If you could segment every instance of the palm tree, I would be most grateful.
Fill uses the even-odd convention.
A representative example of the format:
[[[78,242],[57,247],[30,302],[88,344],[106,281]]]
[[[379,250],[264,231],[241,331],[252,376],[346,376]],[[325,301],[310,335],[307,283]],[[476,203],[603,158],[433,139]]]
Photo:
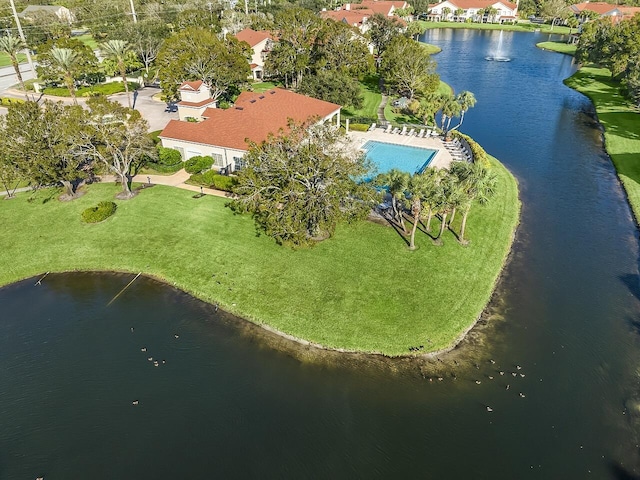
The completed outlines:
[[[105,58],[111,59],[115,61],[122,77],[127,98],[129,108],[132,107],[126,75],[126,65],[127,55],[130,50],[130,45],[125,40],[109,40],[101,45],[101,52]]]
[[[488,7],[485,11],[486,15],[488,16],[488,20],[492,21],[491,22],[492,24],[495,19],[496,14],[497,16],[498,10],[494,7]]]
[[[449,173],[444,176],[439,184],[438,201],[437,208],[441,216],[441,225],[440,230],[435,240],[438,244],[442,243],[441,238],[447,225],[447,217],[457,205],[460,205],[463,194],[463,190],[455,175]]]
[[[486,204],[496,191],[497,181],[495,174],[479,163],[455,162],[451,165],[451,172],[457,176],[464,194],[464,199],[462,203],[463,215],[460,229],[459,242],[463,244],[469,243],[464,238],[467,218],[473,202],[476,201],[481,204]]]
[[[20,70],[17,55],[23,49],[27,48],[27,46],[20,37],[15,37],[9,34],[5,36],[0,37],[0,52],[4,53],[9,56],[10,60],[22,89],[26,93],[26,89]]]
[[[63,48],[53,47],[50,51],[50,56],[53,67],[54,66],[59,70],[63,77],[65,83],[73,100],[74,104],[77,104],[75,88],[74,70],[77,66],[79,58],[77,53],[68,48]]]
[[[456,20],[459,22],[464,13],[464,10],[461,8],[457,8],[454,13],[455,17],[456,15]]]
[[[425,196],[428,184],[428,180],[426,176],[422,174],[414,174],[409,180],[407,190],[411,207],[411,213],[413,217],[413,226],[411,232],[409,250],[415,250],[415,234],[423,209],[422,200]]]
[[[443,20],[447,21],[448,18],[451,13],[451,9],[448,7],[444,7],[442,10]]]
[[[446,137],[448,132],[451,121],[454,117],[460,115],[460,105],[457,101],[456,98],[450,95],[447,95],[444,100],[442,104],[441,111],[442,114],[441,119],[441,128],[445,137]]]
[[[463,123],[465,114],[469,109],[474,107],[477,101],[473,93],[469,91],[464,91],[456,96],[456,100],[460,106],[460,122],[450,130],[455,130],[459,128]]]
[[[398,208],[398,200],[404,199],[410,177],[409,173],[401,171],[397,169],[393,169],[388,172],[380,175],[376,179],[376,185],[385,186],[392,198],[392,207],[395,221],[396,219],[402,228],[404,233],[407,233],[402,210]]]
[[[434,209],[438,203],[438,199],[439,183],[447,171],[433,168],[428,168],[422,174],[425,178],[425,187],[423,191],[423,196],[422,201],[423,211],[427,209],[427,217],[425,227],[426,232],[430,232],[431,226],[431,221],[433,217]]]

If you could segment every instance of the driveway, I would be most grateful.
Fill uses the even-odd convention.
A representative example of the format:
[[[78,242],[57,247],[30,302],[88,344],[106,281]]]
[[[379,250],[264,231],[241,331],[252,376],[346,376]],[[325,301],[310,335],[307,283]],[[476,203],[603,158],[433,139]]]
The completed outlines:
[[[160,93],[160,89],[152,87],[144,87],[131,95],[134,108],[139,111],[142,115],[149,123],[149,131],[162,130],[171,119],[179,119],[177,111],[173,112],[167,112],[167,103],[151,98],[156,94]],[[118,102],[128,107],[126,95],[123,93],[110,96],[109,98]]]

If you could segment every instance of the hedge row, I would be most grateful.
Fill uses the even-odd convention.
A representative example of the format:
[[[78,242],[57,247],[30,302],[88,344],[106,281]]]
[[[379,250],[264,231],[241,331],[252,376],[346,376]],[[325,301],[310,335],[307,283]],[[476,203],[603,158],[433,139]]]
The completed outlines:
[[[210,156],[195,156],[184,162],[184,168],[187,173],[194,174],[200,173],[206,171],[210,169],[214,162],[213,158]]]
[[[491,168],[491,164],[489,160],[488,156],[485,150],[476,142],[470,137],[456,130],[448,132],[451,136],[465,139],[468,142],[472,152],[474,161],[480,163],[487,168]]]
[[[188,182],[190,184],[197,185],[224,191],[232,192],[237,182],[236,177],[220,175],[220,174],[213,170],[209,170],[203,173],[192,174]]]
[[[25,100],[16,98],[2,97],[0,97],[0,105],[4,106],[8,106],[14,104],[20,104],[25,102]]]

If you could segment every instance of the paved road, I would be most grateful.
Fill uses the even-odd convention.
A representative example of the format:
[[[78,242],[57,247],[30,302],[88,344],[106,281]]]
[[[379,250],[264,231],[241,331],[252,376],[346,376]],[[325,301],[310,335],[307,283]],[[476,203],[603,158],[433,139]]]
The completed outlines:
[[[13,67],[11,65],[6,67],[0,67],[0,94],[10,87],[17,84],[18,80]],[[34,78],[28,64],[21,64],[20,68],[24,80],[28,80]]]

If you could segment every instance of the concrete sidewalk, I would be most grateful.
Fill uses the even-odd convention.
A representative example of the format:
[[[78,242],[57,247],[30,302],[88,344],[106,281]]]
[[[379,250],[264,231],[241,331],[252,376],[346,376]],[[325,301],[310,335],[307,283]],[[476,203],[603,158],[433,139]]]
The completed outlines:
[[[186,184],[185,182],[189,179],[190,175],[183,169],[172,175],[137,175],[132,178],[132,182],[145,184],[152,183],[150,184],[169,186],[179,188],[193,192],[227,198],[231,198],[232,194],[228,192]],[[100,177],[98,183],[119,183],[119,179],[113,175],[105,175]],[[16,190],[16,193],[23,192],[31,190],[31,187],[24,187]],[[7,196],[7,191],[0,191],[0,196]]]

